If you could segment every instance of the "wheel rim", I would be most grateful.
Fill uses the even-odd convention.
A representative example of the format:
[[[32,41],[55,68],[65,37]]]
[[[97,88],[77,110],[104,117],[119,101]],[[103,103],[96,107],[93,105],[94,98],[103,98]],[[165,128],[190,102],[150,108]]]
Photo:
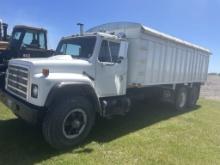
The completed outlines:
[[[63,133],[66,138],[71,139],[78,137],[84,130],[86,126],[87,122],[87,116],[83,109],[77,108],[72,110],[68,113],[63,121],[63,125],[62,127]]]
[[[186,100],[186,94],[183,92],[182,92],[179,97],[179,107],[183,108],[185,106]]]

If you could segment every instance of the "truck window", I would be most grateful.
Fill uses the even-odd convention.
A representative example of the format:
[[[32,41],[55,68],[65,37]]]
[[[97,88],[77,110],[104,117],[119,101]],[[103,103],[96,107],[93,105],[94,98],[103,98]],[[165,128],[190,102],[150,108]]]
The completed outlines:
[[[14,40],[19,40],[21,35],[21,32],[17,31],[18,32],[15,32],[12,38]]]
[[[117,61],[119,54],[120,43],[113,42],[104,40],[101,45],[100,53],[99,54],[99,58],[98,58],[100,62],[111,62],[115,63]]]
[[[46,45],[45,34],[41,32],[40,34],[39,32],[39,40],[40,48],[42,49],[46,49]]]
[[[26,31],[23,41],[24,46],[26,46],[30,45],[33,39],[33,33],[27,32]]]
[[[57,56],[59,54],[67,55],[71,55],[74,58],[90,58],[92,56],[96,41],[96,37],[92,37],[94,36],[90,37],[86,37],[74,38],[64,40],[60,42],[57,48],[56,52]]]
[[[119,55],[120,43],[113,42],[109,42],[110,52],[111,52],[112,62],[116,62],[117,60]]]
[[[110,55],[110,50],[108,41],[104,40],[103,39],[101,46],[98,59],[100,62],[112,62],[112,59]]]
[[[81,46],[77,45],[70,44],[66,44],[66,54],[70,54],[69,55],[78,57],[80,54]]]
[[[26,32],[24,36],[22,44],[24,47],[39,48],[40,47],[39,42],[37,38],[37,34],[30,32]]]

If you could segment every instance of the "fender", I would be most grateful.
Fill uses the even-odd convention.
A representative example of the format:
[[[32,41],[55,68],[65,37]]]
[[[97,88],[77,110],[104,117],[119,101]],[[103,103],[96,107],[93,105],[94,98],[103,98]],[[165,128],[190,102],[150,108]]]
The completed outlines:
[[[98,113],[102,114],[102,110],[100,102],[98,96],[97,96],[95,91],[91,85],[87,83],[83,82],[60,82],[62,83],[57,83],[57,84],[53,86],[48,95],[45,103],[45,107],[49,107],[49,106],[56,98],[68,95],[72,95],[78,93],[81,95],[88,97],[92,101],[92,105],[93,103],[95,109]]]

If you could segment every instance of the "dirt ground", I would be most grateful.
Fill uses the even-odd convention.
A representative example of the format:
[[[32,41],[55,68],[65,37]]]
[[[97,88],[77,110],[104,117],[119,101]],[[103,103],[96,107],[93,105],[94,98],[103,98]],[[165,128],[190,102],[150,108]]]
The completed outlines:
[[[206,81],[205,85],[202,86],[200,96],[201,97],[209,99],[220,100],[220,76],[210,75],[208,77],[207,83]]]

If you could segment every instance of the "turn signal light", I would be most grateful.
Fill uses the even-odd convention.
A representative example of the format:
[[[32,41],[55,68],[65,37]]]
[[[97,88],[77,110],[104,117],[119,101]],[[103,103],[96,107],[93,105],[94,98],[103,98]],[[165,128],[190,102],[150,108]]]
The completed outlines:
[[[42,72],[42,73],[46,78],[49,74],[49,69],[43,69]]]

